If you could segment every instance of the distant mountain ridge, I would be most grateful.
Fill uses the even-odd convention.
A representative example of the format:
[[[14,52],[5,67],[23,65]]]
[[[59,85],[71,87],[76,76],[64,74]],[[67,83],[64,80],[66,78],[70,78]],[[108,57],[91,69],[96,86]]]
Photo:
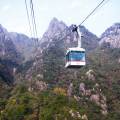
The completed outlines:
[[[34,57],[35,47],[36,47],[35,44],[35,38],[30,38],[27,36],[23,34],[16,33],[14,32],[15,33],[11,32],[10,31],[9,36],[11,39],[13,43],[16,47],[16,48],[23,56],[25,60],[26,61],[32,59]]]
[[[100,45],[104,45],[105,44],[110,47],[113,48],[120,48],[120,23],[116,23],[110,27],[108,29],[107,28],[103,34],[102,34],[100,39],[102,39],[100,41]]]
[[[47,44],[52,42],[53,39],[56,39],[63,40],[65,46],[68,47],[73,47],[77,46],[77,41],[74,41],[73,35],[74,37],[72,30],[71,31],[71,26],[67,26],[64,22],[60,21],[56,18],[53,18],[51,21],[47,30],[43,36],[41,40],[41,47],[45,46],[43,45],[48,46]],[[79,27],[81,28],[81,30],[83,37],[82,39],[83,47],[86,47],[84,48],[91,50],[89,49],[93,49],[97,47],[99,38],[94,34],[90,32],[83,26]]]
[[[59,21],[57,18],[53,18],[51,21],[47,30],[44,34],[40,41],[38,43],[38,48],[36,53],[35,39],[32,39],[23,34],[15,33],[11,32],[7,32],[7,31],[1,24],[0,27],[0,52],[0,59],[9,60],[20,62],[24,61],[23,59],[24,57],[25,61],[29,60],[28,61],[32,59],[34,61],[33,65],[34,64],[31,68],[33,70],[27,70],[29,71],[28,74],[30,73],[32,74],[36,71],[33,71],[35,67],[38,68],[38,72],[41,71],[43,71],[43,68],[45,64],[43,63],[46,58],[46,56],[52,49],[52,51],[58,48],[59,49],[55,54],[59,53],[58,52],[58,51],[62,54],[61,59],[64,60],[65,55],[65,51],[70,47],[76,47],[78,42],[73,39],[73,34],[71,30],[71,26],[67,26],[63,21]],[[80,26],[80,29],[82,33],[82,47],[84,47],[87,51],[87,53],[92,50],[96,49],[98,46],[99,48],[99,44],[106,47],[119,48],[120,46],[120,24],[118,23],[116,23],[105,31],[101,36],[101,38],[99,38],[94,34],[92,33],[83,26]],[[37,55],[37,64],[34,60],[35,55]],[[111,38],[111,39],[108,38],[112,37]]]

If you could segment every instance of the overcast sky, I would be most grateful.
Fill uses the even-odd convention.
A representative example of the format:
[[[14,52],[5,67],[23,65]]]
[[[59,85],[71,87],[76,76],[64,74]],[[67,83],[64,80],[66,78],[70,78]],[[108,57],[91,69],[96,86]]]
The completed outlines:
[[[38,35],[40,38],[47,29],[49,24],[49,23],[52,19],[54,17],[61,21],[61,20],[65,22],[67,25],[76,24],[80,24],[83,19],[103,0],[33,0],[35,12]],[[25,4],[25,0],[0,0],[0,24],[2,24],[8,31],[12,32],[16,32],[23,33],[30,36],[28,21],[26,13]],[[106,0],[106,4],[102,7],[97,10],[83,25],[92,32],[96,34],[98,36],[100,36],[102,32],[104,32],[106,28],[110,27],[112,25],[117,22],[120,22],[120,0]],[[29,1],[31,0],[27,0],[28,5],[29,3]]]

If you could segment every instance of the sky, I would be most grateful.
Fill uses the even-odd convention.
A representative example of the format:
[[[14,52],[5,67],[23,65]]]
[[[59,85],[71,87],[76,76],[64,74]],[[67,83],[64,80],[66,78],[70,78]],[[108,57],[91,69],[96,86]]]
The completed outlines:
[[[103,0],[33,0],[35,14],[37,29],[38,37],[42,37],[42,36],[47,29],[51,20],[55,17],[59,20],[65,22],[66,25],[76,24],[79,25],[88,14]],[[10,32],[16,32],[25,34],[29,36],[31,36],[25,7],[25,0],[0,0],[0,24],[4,27]],[[120,23],[120,0],[106,0],[102,7],[101,7],[88,19],[83,24],[88,30],[99,36],[109,27],[115,23]],[[27,0],[28,8],[29,6],[29,1],[31,0]]]

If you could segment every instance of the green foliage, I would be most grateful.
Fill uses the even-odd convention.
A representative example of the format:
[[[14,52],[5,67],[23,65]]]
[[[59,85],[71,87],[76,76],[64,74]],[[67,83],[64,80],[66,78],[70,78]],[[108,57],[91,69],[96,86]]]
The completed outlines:
[[[41,120],[57,120],[55,119],[62,120],[66,119],[71,120],[79,120],[77,117],[77,111],[81,115],[87,114],[88,117],[89,115],[92,119],[94,115],[98,115],[97,109],[99,112],[99,109],[98,107],[88,102],[89,106],[85,103],[78,103],[76,100],[72,98],[68,98],[68,97],[63,95],[55,94],[52,92],[48,91],[37,94],[32,93],[28,92],[25,88],[22,92],[21,89],[23,89],[23,86],[19,86],[19,90],[18,87],[13,90],[14,92],[12,92],[13,95],[8,100],[0,102],[1,103],[0,105],[2,109],[1,110],[1,114],[0,116],[1,120],[30,120],[34,119]],[[75,117],[72,117],[70,113],[71,109],[75,115]],[[92,113],[91,110],[91,109],[95,109],[96,111],[96,113]],[[18,92],[15,92],[16,90]]]
[[[16,92],[17,93],[13,92],[14,94],[13,96],[9,98],[6,105],[4,110],[2,111],[1,115],[1,119],[16,120],[20,120],[24,118],[26,114],[27,115],[28,115],[32,113],[32,107],[34,107],[34,106],[32,102],[33,102],[35,98],[29,93],[27,91],[22,85],[21,89],[19,85],[19,88],[16,88]]]
[[[48,47],[50,48],[46,50],[43,52],[43,69],[44,81],[45,79],[48,83],[52,83],[55,82],[58,78],[64,64],[64,59],[63,61],[64,57],[64,49],[62,45],[59,45],[62,43],[58,42],[60,41],[54,40],[55,44],[55,46]],[[57,43],[55,42],[57,41]]]
[[[19,65],[17,71],[18,73],[22,73],[24,75],[28,69],[32,66],[33,62],[32,60],[28,61],[27,61],[21,65]]]

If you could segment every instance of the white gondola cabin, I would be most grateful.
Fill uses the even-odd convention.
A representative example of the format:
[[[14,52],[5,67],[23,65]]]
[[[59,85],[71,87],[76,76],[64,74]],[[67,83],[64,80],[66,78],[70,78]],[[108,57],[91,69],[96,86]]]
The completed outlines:
[[[85,49],[77,47],[73,48],[69,48],[67,51],[66,56],[66,63],[65,67],[68,68],[78,68],[82,67],[86,65],[85,58]]]
[[[73,48],[69,48],[67,51],[66,56],[66,63],[65,67],[68,68],[80,68],[86,65],[85,56],[85,49],[81,47],[81,36],[82,36],[80,31],[78,29],[79,26],[73,25],[72,27],[72,31],[74,34],[74,40],[76,40],[77,38],[78,43],[78,47]]]

